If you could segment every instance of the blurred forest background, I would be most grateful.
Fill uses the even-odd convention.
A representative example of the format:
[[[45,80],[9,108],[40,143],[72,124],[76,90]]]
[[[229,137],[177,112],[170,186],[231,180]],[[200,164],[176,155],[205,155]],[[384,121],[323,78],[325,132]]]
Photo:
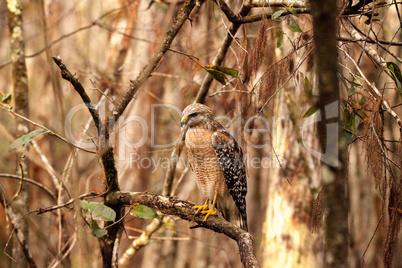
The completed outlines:
[[[223,1],[199,1],[158,65],[138,91],[115,127],[115,158],[120,190],[162,194],[172,151],[180,135],[180,112],[204,90],[206,103],[241,144],[247,157],[248,187],[247,203],[249,231],[253,235],[255,254],[262,267],[322,267],[324,258],[323,211],[321,203],[321,158],[316,124],[318,116],[315,107],[318,92],[315,68],[312,20],[308,3],[301,1],[275,1],[245,0],[249,22],[234,23],[227,18]],[[2,100],[0,114],[0,186],[2,206],[0,210],[0,267],[27,267],[14,227],[29,224],[29,238],[25,247],[38,267],[100,267],[102,262],[100,245],[88,223],[88,219],[77,200],[80,195],[104,192],[105,176],[99,154],[82,151],[53,135],[41,135],[28,144],[9,150],[11,144],[25,133],[45,127],[72,142],[71,136],[86,145],[97,144],[97,131],[80,97],[69,82],[62,79],[52,56],[58,56],[81,83],[103,117],[117,105],[133,80],[147,63],[183,5],[183,1],[97,0],[49,1],[22,1],[23,28],[20,40],[25,46],[25,52],[15,48],[15,34],[9,34],[9,13],[16,1],[0,1],[0,92]],[[402,96],[401,54],[402,38],[402,2],[390,1],[339,1],[338,25],[339,71],[341,102],[334,104],[341,109],[344,134],[347,138],[345,174],[347,178],[349,225],[349,267],[402,267],[400,223],[402,204],[401,176],[402,158],[401,136]],[[117,256],[130,259],[128,264],[121,261],[121,267],[242,267],[237,244],[230,238],[203,228],[190,229],[191,223],[166,214],[162,223],[153,233],[148,244],[137,248],[133,256],[123,255],[153,221],[127,214]],[[200,204],[204,201],[196,185],[193,172],[188,168],[186,152],[182,150],[170,194],[178,198]],[[16,55],[22,56],[26,66],[27,105],[18,111],[13,73]],[[226,74],[223,81],[213,80],[208,72],[216,64],[239,71],[237,75]],[[234,27],[234,38],[221,64],[215,61]],[[241,8],[241,1],[226,1],[227,5],[236,12]],[[24,115],[39,126],[20,119],[8,111],[13,106],[12,112]],[[64,204],[75,199],[61,208],[38,214],[41,209]],[[10,219],[6,207],[12,209],[17,218]],[[21,169],[26,174],[21,188]],[[10,92],[12,103],[6,99]],[[103,201],[92,197],[89,201]]]

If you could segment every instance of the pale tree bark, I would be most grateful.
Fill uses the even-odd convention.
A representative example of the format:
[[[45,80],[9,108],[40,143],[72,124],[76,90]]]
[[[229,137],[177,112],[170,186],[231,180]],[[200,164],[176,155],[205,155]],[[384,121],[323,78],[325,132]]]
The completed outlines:
[[[302,33],[304,41],[298,42],[299,33],[292,33],[287,28],[289,21],[282,22],[282,28],[293,42],[302,47],[295,52],[291,43],[284,37],[282,46],[276,49],[278,62],[267,70],[262,77],[262,84],[269,83],[267,93],[262,92],[262,106],[275,92],[279,92],[268,105],[266,110],[271,111],[270,130],[272,149],[270,155],[271,162],[268,174],[268,185],[266,219],[263,228],[262,252],[264,260],[263,267],[323,267],[323,239],[319,232],[312,232],[311,228],[312,214],[312,204],[318,192],[321,177],[319,168],[320,164],[315,152],[318,152],[318,142],[314,121],[314,117],[302,118],[303,114],[314,104],[312,96],[318,91],[314,86],[315,76],[312,67],[313,46],[311,44],[311,35],[306,31],[312,28],[309,16],[298,15],[297,19],[302,28],[307,32]]]
[[[28,85],[27,71],[25,61],[25,44],[23,35],[22,14],[22,0],[6,1],[9,31],[10,35],[10,45],[12,69],[14,106],[13,110],[17,113],[29,118]],[[26,256],[26,251],[24,254],[24,247],[27,248],[28,242],[28,233],[29,229],[28,222],[24,217],[29,210],[29,185],[21,180],[21,185],[18,189],[12,204],[13,215],[8,215],[16,218],[11,221],[18,226],[13,226],[18,229],[18,238],[13,240],[12,256],[16,262],[16,267],[26,267],[28,263]],[[19,151],[17,157],[17,173],[24,177],[29,177],[29,159],[23,155],[27,152]],[[29,123],[17,118],[15,136],[19,137],[29,132]]]

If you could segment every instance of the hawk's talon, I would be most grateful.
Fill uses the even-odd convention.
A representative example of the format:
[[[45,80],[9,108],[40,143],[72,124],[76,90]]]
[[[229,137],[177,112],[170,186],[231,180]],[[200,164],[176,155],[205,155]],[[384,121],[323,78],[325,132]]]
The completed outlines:
[[[198,210],[194,213],[197,214],[202,210],[202,214],[205,210],[206,212],[209,208],[208,203],[209,203],[209,199],[207,197],[205,204],[200,206],[194,206],[195,211],[196,210]]]
[[[216,210],[215,212],[214,207],[210,208],[212,209],[207,210],[203,210],[202,213],[202,214],[206,214],[206,215],[203,221],[205,222],[210,215],[214,215],[216,214]]]

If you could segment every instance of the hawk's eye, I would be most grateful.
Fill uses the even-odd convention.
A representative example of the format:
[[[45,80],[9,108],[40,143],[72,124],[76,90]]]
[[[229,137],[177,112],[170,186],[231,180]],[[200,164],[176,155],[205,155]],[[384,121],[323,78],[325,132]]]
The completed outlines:
[[[189,118],[193,118],[198,116],[198,113],[193,113],[189,115]]]

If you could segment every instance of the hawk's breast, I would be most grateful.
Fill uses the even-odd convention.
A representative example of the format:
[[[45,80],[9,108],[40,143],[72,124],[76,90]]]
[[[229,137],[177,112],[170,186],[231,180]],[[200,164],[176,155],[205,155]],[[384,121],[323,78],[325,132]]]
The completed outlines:
[[[217,158],[214,148],[213,148],[211,136],[213,132],[207,129],[199,128],[191,128],[187,131],[185,140],[188,154],[189,161],[196,176],[198,186],[203,195],[212,201],[214,196],[215,190],[218,190],[218,195],[223,196],[227,193],[227,188],[225,184],[225,180],[222,168]]]

